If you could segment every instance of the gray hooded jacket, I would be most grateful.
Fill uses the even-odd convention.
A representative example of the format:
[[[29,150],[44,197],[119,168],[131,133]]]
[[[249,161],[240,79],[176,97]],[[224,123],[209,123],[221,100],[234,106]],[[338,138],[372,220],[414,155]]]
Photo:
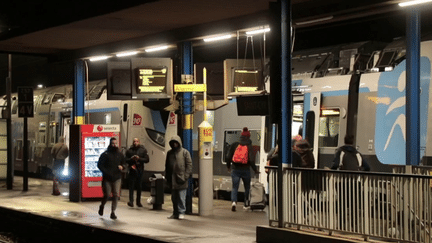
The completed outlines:
[[[189,186],[187,182],[190,177],[192,173],[192,161],[191,156],[188,150],[187,150],[182,147],[182,143],[180,137],[176,135],[172,137],[169,143],[172,149],[167,152],[165,168],[165,176],[169,186],[175,190],[185,189]],[[174,148],[173,143],[176,142],[179,144],[179,148]]]

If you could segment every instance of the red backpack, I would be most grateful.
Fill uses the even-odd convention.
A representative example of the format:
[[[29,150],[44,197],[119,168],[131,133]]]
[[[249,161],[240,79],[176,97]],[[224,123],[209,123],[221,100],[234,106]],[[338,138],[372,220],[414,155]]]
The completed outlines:
[[[239,144],[236,149],[233,156],[232,161],[235,163],[243,164],[247,164],[248,162],[248,149],[247,145],[241,145]]]

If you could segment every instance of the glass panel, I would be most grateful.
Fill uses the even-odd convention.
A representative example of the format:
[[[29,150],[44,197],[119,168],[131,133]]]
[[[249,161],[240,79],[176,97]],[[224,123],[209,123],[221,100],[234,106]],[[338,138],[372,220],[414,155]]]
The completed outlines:
[[[319,147],[337,147],[338,145],[339,129],[339,118],[340,120],[339,113],[339,109],[325,109],[327,110],[322,110],[321,113],[319,123]]]
[[[152,140],[153,141],[161,146],[165,147],[165,134],[151,129],[146,128],[147,133]]]
[[[65,96],[62,94],[55,94],[52,100],[52,103],[59,102],[64,102],[65,100]]]

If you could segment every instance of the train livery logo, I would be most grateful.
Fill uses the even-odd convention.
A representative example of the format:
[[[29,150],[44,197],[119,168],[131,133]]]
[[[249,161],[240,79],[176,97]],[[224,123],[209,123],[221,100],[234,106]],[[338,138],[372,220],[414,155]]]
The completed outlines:
[[[134,126],[138,126],[141,125],[142,121],[142,117],[138,114],[135,113],[133,117],[133,124]]]
[[[170,112],[169,121],[169,125],[175,125],[176,116],[174,112]]]
[[[97,125],[97,130],[100,132],[104,131],[103,130],[103,126],[99,125],[98,127]]]
[[[385,72],[380,75],[378,86],[378,99],[387,102],[380,102],[377,104],[376,115],[375,138],[375,149],[379,161],[385,164],[405,164],[406,156],[406,78],[406,61],[402,61],[392,72]],[[429,96],[429,92],[431,69],[431,65],[430,60],[426,57],[421,57],[420,62],[420,87],[421,91],[420,98],[420,146],[424,149],[426,142],[427,123]],[[422,156],[425,150],[421,151]]]

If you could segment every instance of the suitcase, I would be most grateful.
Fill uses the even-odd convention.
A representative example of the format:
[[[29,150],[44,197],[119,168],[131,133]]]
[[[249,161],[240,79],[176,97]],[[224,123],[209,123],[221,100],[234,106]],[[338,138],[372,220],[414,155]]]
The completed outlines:
[[[252,184],[250,190],[249,199],[250,209],[253,210],[261,210],[265,209],[266,205],[267,198],[266,197],[264,186],[263,184],[259,182],[256,182]]]

